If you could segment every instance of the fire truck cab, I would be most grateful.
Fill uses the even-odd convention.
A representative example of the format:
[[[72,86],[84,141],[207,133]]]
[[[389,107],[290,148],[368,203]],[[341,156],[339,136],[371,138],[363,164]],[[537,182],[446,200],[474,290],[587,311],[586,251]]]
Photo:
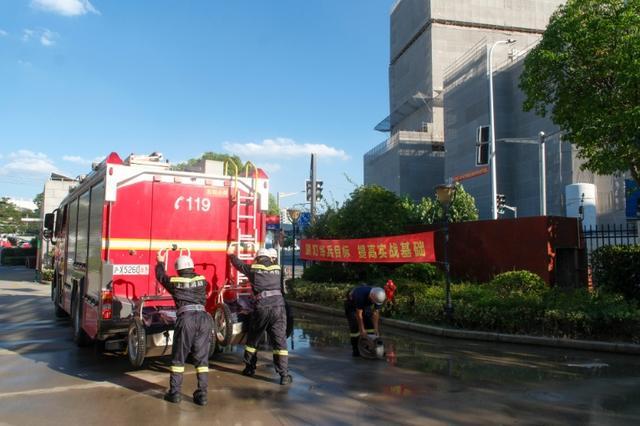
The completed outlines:
[[[74,187],[53,214],[45,216],[45,227],[55,245],[52,297],[56,317],[71,317],[74,341],[80,346],[98,342],[107,350],[126,350],[132,365],[139,368],[147,357],[170,354],[176,311],[171,297],[157,281],[154,272],[157,254],[163,254],[168,275],[176,275],[173,262],[180,253],[189,253],[194,261],[196,273],[205,277],[209,284],[206,308],[214,319],[214,336],[211,349],[239,343],[243,338],[246,316],[251,312],[253,295],[247,278],[236,272],[227,259],[226,248],[235,241],[239,258],[251,261],[256,250],[265,243],[265,219],[268,206],[268,176],[250,163],[243,171],[237,169],[234,163],[204,162],[199,169],[191,171],[174,170],[161,154],[132,155],[123,160],[115,153],[111,153]]]

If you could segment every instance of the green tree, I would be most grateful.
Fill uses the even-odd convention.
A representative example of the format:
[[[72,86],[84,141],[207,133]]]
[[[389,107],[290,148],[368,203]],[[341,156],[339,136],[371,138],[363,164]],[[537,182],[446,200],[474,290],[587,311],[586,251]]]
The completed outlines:
[[[449,222],[457,222],[478,220],[479,214],[473,196],[466,192],[460,183],[455,183],[456,188],[449,212]],[[412,209],[413,213],[413,222],[421,224],[430,224],[444,222],[444,206],[434,197],[428,198],[423,198],[420,202],[415,204]]]
[[[602,174],[623,173],[630,171],[636,182],[640,182],[640,0],[569,0],[554,13],[540,43],[530,52],[526,59],[519,84],[526,96],[524,109],[544,116],[550,112],[553,120],[565,133],[565,137],[577,147],[579,156],[585,160],[583,168]]]
[[[279,215],[280,213],[277,202],[277,198],[274,194],[270,193],[269,195],[268,212],[269,215]]]
[[[22,213],[18,207],[11,203],[8,197],[2,197],[0,200],[0,233],[16,233],[20,230]]]
[[[174,167],[177,170],[185,170],[194,166],[198,164],[202,160],[211,160],[224,162],[229,161],[233,163],[237,166],[238,173],[241,174],[244,172],[244,164],[238,155],[234,155],[224,154],[212,152],[206,152],[199,157],[190,159],[185,162],[176,164]],[[232,166],[228,166],[227,171],[227,175],[233,175],[235,172],[235,168]]]
[[[2,197],[0,200],[0,233],[5,234],[27,234],[34,235],[38,233],[39,226],[38,222],[23,222],[21,218],[33,218],[37,217],[32,211],[20,208],[13,204],[8,197]]]
[[[37,208],[35,211],[35,215],[36,217],[40,217],[43,206],[44,196],[44,192],[41,192],[35,196],[33,200],[34,204],[36,204]]]

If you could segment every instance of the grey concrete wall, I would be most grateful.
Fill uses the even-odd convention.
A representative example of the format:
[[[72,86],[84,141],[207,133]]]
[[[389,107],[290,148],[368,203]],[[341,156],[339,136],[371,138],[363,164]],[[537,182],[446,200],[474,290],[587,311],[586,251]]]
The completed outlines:
[[[443,183],[444,169],[444,152],[433,151],[433,145],[429,143],[414,143],[410,144],[400,144],[400,148],[398,153],[400,157],[400,168],[402,177],[399,194],[408,196],[414,200],[417,201],[426,196],[432,196],[436,185]]]
[[[395,193],[400,193],[401,188],[400,157],[396,146],[379,155],[374,155],[366,154],[364,158],[364,185],[379,185]]]
[[[431,10],[430,14],[433,19],[441,19],[475,23],[479,24],[544,30],[548,24],[549,18],[559,5],[564,4],[565,0],[432,0],[431,5]]]
[[[40,237],[42,240],[42,232],[44,229],[44,215],[48,213],[52,213],[59,205],[62,200],[69,194],[69,188],[78,182],[58,180],[49,180],[44,184],[43,202],[43,206],[41,210],[41,226]],[[43,245],[39,253],[38,266],[40,266],[45,258],[47,252],[51,247],[47,241],[43,241]]]
[[[501,68],[494,74],[494,99],[496,134],[497,192],[506,195],[507,204],[517,207],[519,217],[534,216],[540,214],[540,169],[539,132],[544,131],[547,136],[545,144],[547,207],[548,215],[565,215],[565,186],[574,183],[595,183],[597,188],[597,200],[598,224],[624,222],[624,177],[600,176],[580,170],[581,161],[577,157],[577,151],[570,143],[561,139],[560,129],[547,117],[540,117],[531,112],[523,112],[522,105],[525,97],[518,87],[519,78],[524,66],[521,59]],[[467,63],[445,79],[445,90],[443,95],[446,157],[445,164],[445,178],[459,176],[482,168],[475,165],[475,151],[476,129],[480,126],[489,125],[489,90],[486,72],[486,50],[480,49],[467,56]],[[491,192],[490,175],[486,174],[462,182],[464,187],[475,197],[482,218],[489,218],[491,214]],[[511,217],[511,212],[506,212],[505,217]],[[496,52],[495,57],[505,59]]]

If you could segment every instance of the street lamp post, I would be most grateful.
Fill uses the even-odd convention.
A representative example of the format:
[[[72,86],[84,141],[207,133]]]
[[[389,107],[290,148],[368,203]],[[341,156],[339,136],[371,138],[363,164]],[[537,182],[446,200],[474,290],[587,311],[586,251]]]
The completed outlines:
[[[455,198],[456,188],[455,184],[443,184],[436,187],[436,196],[439,202],[443,205],[445,213],[444,216],[445,222],[444,231],[445,235],[444,240],[444,263],[446,275],[445,301],[444,310],[445,317],[450,324],[452,322],[454,309],[452,304],[451,293],[451,288],[450,265],[448,257],[449,227],[449,219],[450,207]]]
[[[540,212],[541,216],[547,216],[546,193],[546,152],[545,145],[546,137],[544,132],[540,130],[539,134],[540,156]]]
[[[498,40],[491,46],[488,57],[489,92],[490,102],[490,124],[491,132],[490,155],[491,181],[492,217],[494,220],[498,218],[497,204],[497,182],[496,159],[495,123],[494,102],[493,73],[493,52],[495,47],[500,44],[512,44],[516,42],[514,39]]]
[[[291,208],[286,211],[291,221],[293,229],[293,236],[292,259],[292,279],[295,279],[295,259],[296,237],[296,226],[299,218],[301,214],[300,210],[293,208]]]

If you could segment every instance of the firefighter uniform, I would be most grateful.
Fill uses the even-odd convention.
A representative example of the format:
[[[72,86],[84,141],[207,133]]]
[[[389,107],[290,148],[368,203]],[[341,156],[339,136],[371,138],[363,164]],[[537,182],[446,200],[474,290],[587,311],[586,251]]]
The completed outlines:
[[[177,308],[177,318],[173,335],[172,356],[172,364],[170,370],[170,390],[164,398],[173,402],[179,402],[183,378],[185,360],[190,353],[193,358],[197,375],[198,387],[194,394],[194,402],[204,406],[207,401],[208,375],[208,359],[212,329],[212,319],[205,309],[207,282],[204,277],[194,274],[193,269],[179,270],[179,277],[170,277],[166,275],[163,263],[158,262],[155,272],[157,279],[172,296]]]
[[[353,356],[359,356],[358,342],[360,334],[360,330],[356,314],[357,310],[362,310],[363,325],[366,333],[369,334],[375,333],[373,318],[374,311],[380,310],[381,305],[373,303],[369,296],[373,287],[367,286],[361,286],[353,289],[348,292],[344,303],[345,313],[349,325],[350,339],[353,351]]]
[[[266,256],[261,256],[257,258],[256,262],[250,265],[246,264],[233,254],[229,254],[232,265],[247,277],[251,283],[255,299],[255,308],[251,315],[244,353],[245,368],[242,374],[254,376],[257,362],[257,348],[263,335],[266,331],[273,350],[273,358],[275,370],[281,377],[281,384],[289,384],[292,380],[288,372],[288,353],[286,343],[286,333],[287,321],[284,298],[281,289],[281,273],[280,266],[274,263]]]

